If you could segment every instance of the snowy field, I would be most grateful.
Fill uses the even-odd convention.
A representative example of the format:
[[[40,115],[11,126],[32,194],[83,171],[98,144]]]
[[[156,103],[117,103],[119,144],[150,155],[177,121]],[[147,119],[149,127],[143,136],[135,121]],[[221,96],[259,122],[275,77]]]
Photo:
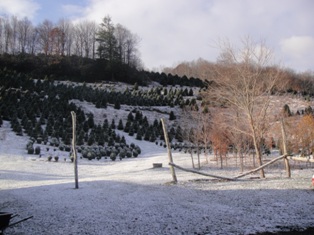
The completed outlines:
[[[311,178],[314,173],[314,168],[293,169],[291,179],[286,178],[284,169],[266,170],[267,179],[248,180],[252,175],[241,181],[227,182],[218,181],[176,170],[178,181],[176,185],[172,185],[166,149],[147,142],[131,140],[142,148],[142,153],[139,157],[115,162],[79,159],[79,189],[74,189],[74,171],[73,164],[61,158],[58,162],[48,162],[44,155],[40,158],[35,155],[27,155],[25,148],[28,138],[15,136],[9,129],[9,125],[6,121],[0,131],[0,210],[20,214],[13,221],[30,216],[35,216],[29,220],[7,229],[4,234],[30,235],[83,234],[98,235],[127,234],[255,234],[259,232],[284,230],[292,227],[301,229],[314,226],[314,191],[311,185]],[[201,170],[208,173],[226,176],[238,175],[239,171],[221,170],[214,161]],[[186,167],[191,167],[190,155],[176,152],[172,154],[176,164]],[[152,168],[152,163],[163,163],[163,168]]]

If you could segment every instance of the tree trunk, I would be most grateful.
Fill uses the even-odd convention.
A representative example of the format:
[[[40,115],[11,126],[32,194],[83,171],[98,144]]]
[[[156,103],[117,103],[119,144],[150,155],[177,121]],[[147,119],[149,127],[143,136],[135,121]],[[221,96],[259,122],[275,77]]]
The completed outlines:
[[[242,173],[244,170],[244,156],[242,152],[239,152],[240,164],[240,168]]]
[[[262,160],[262,156],[260,146],[260,144],[257,139],[256,131],[252,122],[252,119],[251,121],[251,127],[253,139],[254,146],[258,162],[259,166],[262,166],[263,165]],[[260,169],[260,174],[261,178],[265,178],[265,173],[263,168]]]
[[[259,145],[255,145],[254,143],[255,147],[256,155],[258,162],[259,166],[262,166],[263,165],[262,160],[262,156],[261,151]],[[265,178],[265,173],[263,168],[261,168],[260,173],[261,178]]]
[[[286,135],[283,119],[281,121],[281,127],[283,142],[283,149],[284,153],[282,154],[286,155],[288,154],[287,147],[286,139]],[[284,160],[286,171],[289,178],[291,177],[291,173],[289,161],[286,156],[284,159]]]
[[[192,163],[193,170],[195,167],[193,156],[193,151],[191,146],[190,150],[190,154]]]
[[[208,150],[207,143],[206,143],[204,147],[204,153],[206,161],[206,164],[210,163],[209,162]]]
[[[75,112],[71,111],[72,119],[73,139],[72,137],[72,149],[74,160],[74,166],[75,184],[75,189],[77,189],[79,188],[78,179],[78,168],[76,147],[76,116]]]
[[[198,165],[198,169],[201,169],[200,157],[199,144],[197,144],[197,151]]]

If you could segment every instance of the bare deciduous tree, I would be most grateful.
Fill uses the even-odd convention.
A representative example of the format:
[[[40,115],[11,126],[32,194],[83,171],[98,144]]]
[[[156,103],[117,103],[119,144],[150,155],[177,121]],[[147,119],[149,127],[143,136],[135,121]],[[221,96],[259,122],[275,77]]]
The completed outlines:
[[[25,53],[27,50],[27,48],[31,32],[32,26],[32,24],[30,20],[29,21],[27,17],[23,18],[23,19],[18,21],[18,38],[19,50],[21,53]]]
[[[269,126],[268,115],[270,98],[273,92],[280,74],[280,70],[272,64],[272,52],[267,48],[263,42],[256,43],[249,38],[242,41],[242,48],[237,48],[231,45],[230,41],[219,41],[218,46],[221,52],[218,62],[220,66],[216,66],[214,85],[211,85],[204,94],[206,98],[217,105],[229,108],[226,119],[230,119],[226,123],[229,127],[229,131],[242,133],[251,137],[259,164],[262,165],[262,143],[264,135]],[[241,125],[230,125],[233,120],[237,120],[241,123],[247,125],[242,128]],[[262,168],[259,173],[263,179],[265,174]]]
[[[189,107],[185,107],[184,111],[183,120],[182,121],[187,129],[183,132],[187,135],[182,137],[187,140],[193,144],[196,148],[197,157],[198,163],[198,168],[201,169],[201,162],[200,158],[201,148],[203,148],[205,156],[206,163],[208,163],[208,148],[210,143],[211,127],[211,115],[209,111],[206,112],[201,110],[196,110]],[[194,168],[193,153],[192,147],[190,150],[193,168]]]
[[[44,22],[42,23],[37,27],[38,31],[38,38],[41,49],[42,52],[46,55],[50,54],[51,52],[52,47],[51,42],[51,32],[53,28],[53,24],[52,22],[48,20],[44,20]]]
[[[12,32],[12,28],[10,22],[8,18],[4,18],[3,23],[4,27],[3,25],[4,30],[3,34],[4,40],[4,51],[5,53],[9,53],[10,47],[10,43]]]

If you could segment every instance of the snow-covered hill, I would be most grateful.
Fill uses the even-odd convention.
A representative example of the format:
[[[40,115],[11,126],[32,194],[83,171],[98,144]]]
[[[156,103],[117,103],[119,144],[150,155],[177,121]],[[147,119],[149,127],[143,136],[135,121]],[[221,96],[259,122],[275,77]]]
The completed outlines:
[[[114,234],[249,234],[265,231],[275,231],[288,229],[292,227],[301,229],[314,226],[314,192],[311,186],[311,178],[313,174],[313,168],[293,169],[291,179],[286,178],[283,167],[275,170],[270,169],[266,171],[267,179],[261,180],[244,180],[233,182],[222,182],[180,171],[176,171],[179,183],[175,185],[169,183],[172,179],[169,169],[166,149],[149,142],[138,141],[127,135],[127,140],[135,143],[141,147],[142,153],[139,157],[115,162],[102,160],[98,161],[79,160],[79,189],[74,189],[74,173],[73,164],[68,161],[48,162],[45,158],[26,154],[25,146],[28,141],[27,137],[16,136],[6,121],[0,129],[0,210],[20,214],[13,221],[32,215],[32,219],[7,229],[5,234],[33,234],[37,235],[76,234],[91,234],[95,235]],[[239,172],[219,169],[214,161],[201,169],[206,172],[225,176]],[[173,156],[176,164],[191,168],[190,155],[174,152]],[[152,168],[152,163],[163,163],[163,168]]]

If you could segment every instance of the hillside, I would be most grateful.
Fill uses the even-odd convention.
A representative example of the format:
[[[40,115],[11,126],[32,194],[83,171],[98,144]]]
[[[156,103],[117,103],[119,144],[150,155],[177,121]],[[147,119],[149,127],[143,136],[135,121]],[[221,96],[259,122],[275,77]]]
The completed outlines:
[[[5,234],[96,234],[211,234],[254,234],[267,231],[295,231],[291,234],[304,234],[295,232],[313,226],[313,206],[314,196],[310,186],[313,169],[298,165],[293,168],[292,178],[286,178],[281,164],[267,171],[268,180],[257,180],[247,179],[235,182],[225,182],[180,171],[176,171],[179,182],[175,185],[170,184],[171,179],[166,150],[152,143],[137,140],[127,135],[126,139],[140,146],[142,154],[139,158],[110,162],[103,159],[98,161],[79,160],[79,189],[74,190],[73,165],[68,161],[50,162],[45,158],[27,154],[25,148],[28,138],[24,136],[16,136],[12,131],[8,122],[5,120],[1,128],[0,155],[1,160],[0,179],[0,209],[21,215],[14,221],[30,216],[34,218],[7,229]],[[215,162],[202,166],[202,171],[219,175],[230,175],[238,172],[230,169],[220,169]],[[176,163],[184,167],[191,168],[190,155],[174,151],[173,156]],[[151,165],[156,162],[162,163],[164,167],[154,169]],[[57,151],[62,157],[63,152]]]
[[[79,189],[74,191],[73,166],[68,161],[48,162],[44,157],[40,158],[27,154],[24,147],[29,138],[16,136],[10,129],[9,123],[5,121],[1,129],[2,133],[0,145],[1,153],[0,188],[0,200],[1,210],[17,213],[23,218],[31,215],[35,218],[8,229],[5,234],[71,234],[75,233],[94,234],[175,234],[179,232],[183,234],[253,234],[264,231],[279,231],[300,230],[313,225],[312,203],[314,198],[310,186],[311,169],[294,168],[292,180],[285,178],[282,167],[267,171],[269,180],[247,180],[236,182],[226,182],[212,181],[200,176],[178,171],[177,176],[180,184],[170,186],[171,175],[167,166],[167,155],[165,149],[148,142],[138,141],[131,137],[126,136],[127,141],[131,141],[139,145],[143,151],[140,158],[115,162],[79,160]],[[188,154],[173,152],[175,163],[190,168],[190,158]],[[201,170],[215,174],[230,175],[230,170],[220,170],[214,162]],[[152,169],[153,162],[163,163],[163,168]]]
[[[93,83],[44,79],[30,79],[29,74],[3,69],[0,72],[0,95],[1,99],[0,112],[0,156],[1,160],[0,177],[0,210],[18,213],[22,217],[33,215],[33,219],[8,229],[5,234],[224,234],[255,234],[259,232],[276,231],[303,230],[313,226],[313,195],[311,187],[312,164],[292,162],[292,178],[287,178],[281,162],[266,169],[267,179],[260,179],[256,174],[250,175],[239,181],[227,182],[177,170],[178,184],[173,185],[168,163],[168,159],[160,119],[166,119],[169,137],[172,143],[173,158],[175,163],[185,168],[197,170],[198,155],[196,145],[183,136],[184,130],[196,124],[194,119],[188,119],[187,110],[203,109],[200,93],[204,87],[196,85],[200,81],[152,73],[155,78],[148,84],[142,85],[108,81]],[[241,173],[240,160],[233,152],[221,159],[221,166],[216,155],[211,151],[206,154],[203,147],[199,155],[201,171],[216,175],[233,177]],[[270,109],[274,117],[282,112],[284,105],[288,105],[293,115],[289,118],[298,120],[309,106],[313,106],[313,101],[300,95],[290,94],[273,95]],[[71,162],[71,147],[72,129],[71,110],[77,113],[77,149],[79,157],[79,175],[80,189],[74,191],[73,166]],[[250,153],[244,159],[244,171],[254,168],[254,158]],[[265,163],[278,155],[278,148],[273,148],[269,156],[264,156]],[[153,163],[162,163],[163,167],[153,169]],[[212,113],[218,107],[210,107]],[[280,132],[274,128],[275,134]]]

